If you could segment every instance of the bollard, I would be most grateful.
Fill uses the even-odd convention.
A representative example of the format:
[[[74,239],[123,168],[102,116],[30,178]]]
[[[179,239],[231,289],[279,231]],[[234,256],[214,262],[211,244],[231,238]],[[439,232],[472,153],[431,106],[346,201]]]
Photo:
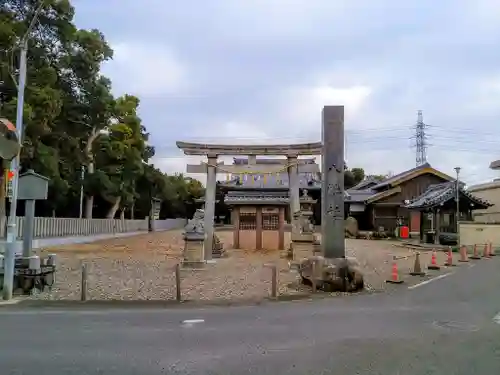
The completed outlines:
[[[177,302],[181,302],[181,283],[180,268],[180,264],[176,264],[175,269],[175,274],[176,292],[176,300]]]
[[[81,301],[87,301],[87,264],[83,263],[82,262],[82,266],[81,273],[82,273],[81,278]]]
[[[276,265],[272,265],[271,267],[272,273],[271,297],[273,298],[277,298],[277,269]]]

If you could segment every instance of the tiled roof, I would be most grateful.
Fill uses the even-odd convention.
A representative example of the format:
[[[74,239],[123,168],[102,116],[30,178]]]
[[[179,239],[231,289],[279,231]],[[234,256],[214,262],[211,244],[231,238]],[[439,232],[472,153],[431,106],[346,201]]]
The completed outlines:
[[[430,208],[447,202],[450,200],[455,198],[456,194],[456,183],[453,181],[432,185],[420,196],[410,202],[406,207],[412,209]],[[464,189],[464,184],[459,184],[459,191],[460,195],[468,199],[479,209],[494,206],[487,201],[475,196]]]
[[[360,203],[365,201],[370,197],[375,194],[377,193],[371,189],[369,189],[357,190],[352,188],[347,190],[346,191],[346,192],[348,196],[346,199],[349,203],[350,202]]]
[[[280,191],[276,192],[270,191],[230,191],[224,198],[224,203],[231,205],[232,204],[266,204],[270,203],[289,204],[289,191]],[[344,193],[344,199],[347,201],[351,200],[349,195],[346,190]]]
[[[426,163],[424,164],[416,167],[400,173],[386,179],[382,181],[376,185],[372,187],[375,191],[376,190],[391,184],[392,183],[416,171],[427,168],[432,168],[430,164]]]
[[[256,178],[256,175],[248,175],[249,178],[245,180],[236,178],[230,181],[219,182],[219,186],[230,187],[235,187],[253,189],[257,188],[264,189],[288,189],[288,176],[284,174],[282,175],[284,176],[268,175],[266,179],[260,178]],[[299,187],[302,189],[321,189],[321,182],[319,181],[309,179],[305,174],[299,174]]]
[[[384,181],[373,178],[367,178],[362,181],[361,181],[350,189],[351,190],[365,190],[375,185],[382,183]]]
[[[258,165],[280,165],[279,163],[284,161],[284,159],[261,158],[256,158],[255,163]],[[248,158],[236,158],[236,156],[233,160],[235,165],[248,165]],[[306,164],[314,164],[316,159],[317,158],[306,158],[304,159],[299,159],[299,162]]]
[[[289,204],[289,195],[287,191],[283,192],[274,192],[244,191],[230,191],[224,198],[224,202],[229,205],[240,204],[270,204],[274,203],[283,204]]]

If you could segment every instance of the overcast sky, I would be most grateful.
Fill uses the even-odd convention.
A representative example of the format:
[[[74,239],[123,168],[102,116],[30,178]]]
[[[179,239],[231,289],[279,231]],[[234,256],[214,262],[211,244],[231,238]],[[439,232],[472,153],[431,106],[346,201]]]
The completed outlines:
[[[349,167],[362,167],[369,173],[397,173],[415,166],[414,131],[412,127],[417,119],[417,110],[423,110],[429,140],[428,161],[436,168],[454,176],[454,166],[462,167],[463,178],[470,184],[500,176],[487,168],[490,162],[500,157],[500,2],[491,0],[199,0],[75,0],[77,26],[85,28],[98,28],[104,33],[115,51],[115,58],[104,67],[104,72],[113,80],[115,94],[130,93],[141,98],[140,115],[152,136],[151,140],[157,151],[155,164],[168,173],[185,172],[185,163],[201,160],[184,157],[174,144],[176,140],[214,141],[232,143],[288,143],[321,140],[321,110],[324,105],[344,105],[346,109],[346,157]]]

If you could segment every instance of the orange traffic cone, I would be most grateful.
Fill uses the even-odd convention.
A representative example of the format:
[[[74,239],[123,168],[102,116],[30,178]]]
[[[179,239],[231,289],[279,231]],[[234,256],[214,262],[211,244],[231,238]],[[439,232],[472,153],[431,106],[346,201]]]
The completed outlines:
[[[445,262],[445,266],[455,266],[454,262],[453,264],[453,259],[452,250],[450,246],[447,253],[447,261]]]
[[[431,270],[439,270],[440,268],[441,267],[437,264],[436,255],[436,250],[433,250],[431,259],[431,263],[427,268]]]
[[[491,242],[489,242],[489,255],[491,256],[495,256],[498,254],[496,254]]]
[[[489,250],[489,245],[486,243],[484,247],[483,254],[483,258],[490,259]]]
[[[464,245],[460,247],[460,257],[459,262],[469,262],[468,256],[467,254],[467,250],[465,245]]]
[[[403,280],[400,279],[396,260],[396,257],[393,257],[393,259],[391,275],[390,279],[386,280],[387,283],[399,284],[403,283]]]
[[[481,256],[479,254],[478,248],[476,243],[474,246],[473,255],[469,258],[472,259],[477,260],[481,259]]]

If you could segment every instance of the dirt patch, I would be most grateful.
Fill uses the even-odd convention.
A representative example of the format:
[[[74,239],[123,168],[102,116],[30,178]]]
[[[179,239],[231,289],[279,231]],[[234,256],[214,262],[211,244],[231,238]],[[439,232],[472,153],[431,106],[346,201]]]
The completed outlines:
[[[176,230],[101,241],[88,244],[66,245],[53,248],[40,250],[39,253],[57,253],[59,264],[56,285],[50,293],[45,293],[32,297],[39,299],[80,299],[81,265],[84,261],[88,266],[88,299],[146,300],[175,299],[175,284],[174,267],[182,258],[183,243],[181,230]],[[297,273],[290,269],[288,260],[280,258],[280,251],[256,251],[230,249],[233,234],[229,231],[216,232],[227,249],[228,257],[208,265],[202,270],[182,270],[182,299],[197,300],[255,298],[269,297],[271,288],[271,270],[264,264],[275,263],[279,271],[278,281],[280,294],[295,294],[304,292],[303,288],[297,287]],[[412,250],[393,246],[392,242],[383,240],[377,241],[346,239],[346,255],[357,257],[365,271],[365,280],[370,289],[383,290],[390,271],[392,257],[397,255],[401,274],[408,273],[413,264]],[[423,254],[422,263],[430,262],[430,255]],[[444,255],[440,254],[440,265],[444,260]],[[289,245],[289,236],[285,242]]]

